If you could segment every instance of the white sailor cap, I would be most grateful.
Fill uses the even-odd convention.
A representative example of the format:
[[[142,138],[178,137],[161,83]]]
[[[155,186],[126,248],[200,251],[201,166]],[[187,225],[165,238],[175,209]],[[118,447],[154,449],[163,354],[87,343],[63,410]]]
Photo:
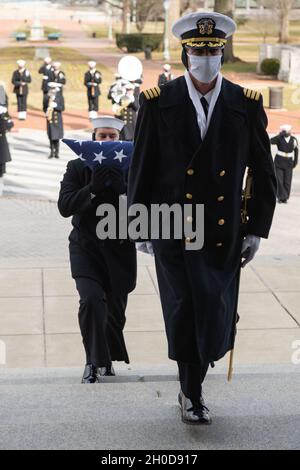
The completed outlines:
[[[181,39],[182,46],[197,47],[195,48],[208,47],[214,48],[217,47],[224,47],[228,37],[232,36],[236,29],[236,24],[229,16],[214,12],[193,12],[182,17],[173,24],[172,31],[175,36]]]
[[[52,62],[52,58],[49,56],[48,56],[44,58],[44,62],[48,64],[50,64]]]
[[[109,115],[103,115],[105,116],[100,116],[91,120],[93,128],[95,129],[100,128],[112,128],[117,130],[120,131],[123,129],[124,125],[124,121]]]
[[[56,60],[53,64],[54,67],[56,68],[60,68],[61,66],[61,62],[57,61]]]
[[[96,66],[96,62],[94,61],[90,61],[89,60],[88,65],[90,68],[95,68]]]
[[[17,60],[17,65],[20,67],[24,67],[26,65],[26,61],[21,59],[19,60]]]
[[[165,71],[170,71],[171,67],[170,64],[165,64],[164,63],[163,68]]]
[[[285,124],[280,126],[280,130],[283,131],[290,132],[292,128],[292,125],[288,124]]]

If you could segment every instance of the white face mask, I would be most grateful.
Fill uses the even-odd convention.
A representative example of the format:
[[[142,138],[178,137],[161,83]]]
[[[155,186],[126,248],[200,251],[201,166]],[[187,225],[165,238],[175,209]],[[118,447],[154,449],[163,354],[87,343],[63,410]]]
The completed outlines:
[[[203,83],[209,83],[214,80],[221,68],[222,55],[210,56],[198,56],[187,54],[189,59],[190,65],[189,70],[194,77],[199,81]]]

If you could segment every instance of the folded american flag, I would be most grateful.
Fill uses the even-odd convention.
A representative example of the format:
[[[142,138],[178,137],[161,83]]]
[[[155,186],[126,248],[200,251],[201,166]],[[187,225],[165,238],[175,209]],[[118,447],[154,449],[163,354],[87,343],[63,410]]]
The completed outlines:
[[[98,165],[117,168],[125,172],[129,169],[130,162],[133,151],[133,143],[126,141],[83,141],[67,139],[62,139],[63,142],[83,161],[92,169],[96,169]]]

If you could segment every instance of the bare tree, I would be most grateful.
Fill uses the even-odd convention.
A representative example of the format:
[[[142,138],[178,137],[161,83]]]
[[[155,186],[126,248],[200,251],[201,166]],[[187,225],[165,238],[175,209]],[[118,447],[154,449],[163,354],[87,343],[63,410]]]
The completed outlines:
[[[161,0],[136,0],[136,25],[138,32],[142,32],[144,28],[146,23],[150,17],[162,15],[163,11],[163,5]]]
[[[291,11],[295,4],[295,0],[259,0],[259,3],[262,7],[267,8],[272,10],[276,13],[279,20],[279,33],[278,42],[287,44],[289,40],[289,28]]]
[[[215,4],[214,9],[215,11],[226,15],[230,17],[231,18],[233,18],[234,14],[235,4],[234,0],[215,0]],[[229,62],[234,62],[238,60],[240,60],[234,56],[233,47],[233,39],[231,36],[227,41],[224,52],[224,59],[226,63]]]

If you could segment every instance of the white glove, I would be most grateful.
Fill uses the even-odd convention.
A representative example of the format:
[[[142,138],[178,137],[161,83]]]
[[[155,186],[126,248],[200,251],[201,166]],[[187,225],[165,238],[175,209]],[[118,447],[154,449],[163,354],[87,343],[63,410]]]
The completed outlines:
[[[152,256],[154,255],[152,243],[149,241],[145,241],[147,242],[136,242],[136,249],[141,252],[148,254],[149,254]]]
[[[0,105],[0,115],[3,114],[5,114],[7,111],[7,107]]]
[[[241,255],[242,253],[242,258],[245,258],[241,265],[241,267],[245,267],[254,257],[259,248],[260,242],[260,237],[253,235],[247,235],[245,239],[243,241]]]

